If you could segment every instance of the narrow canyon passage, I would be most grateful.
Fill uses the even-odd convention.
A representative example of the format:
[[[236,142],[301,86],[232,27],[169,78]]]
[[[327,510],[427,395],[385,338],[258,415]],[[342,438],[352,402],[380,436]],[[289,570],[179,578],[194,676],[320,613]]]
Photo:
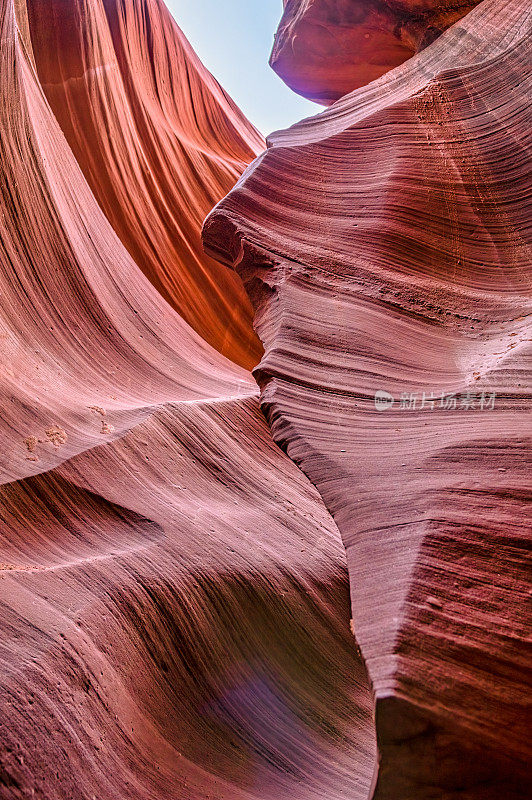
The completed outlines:
[[[170,41],[177,30],[160,4],[27,4],[2,2],[1,144],[0,177],[2,203],[0,260],[4,298],[1,311],[2,385],[0,520],[0,618],[2,622],[0,716],[0,798],[84,798],[255,799],[367,797],[375,760],[371,696],[365,668],[352,639],[345,554],[339,535],[316,490],[274,443],[258,404],[256,382],[236,361],[256,362],[261,348],[251,344],[249,314],[223,286],[242,286],[240,280],[218,265],[222,298],[238,319],[241,333],[230,333],[215,297],[180,278],[179,284],[209,327],[203,303],[228,344],[230,360],[214,349],[167,303],[137,263],[102,195],[91,190],[77,161],[70,120],[86,139],[78,146],[95,161],[104,187],[111,174],[116,214],[121,214],[117,198],[127,192],[131,214],[147,215],[144,190],[127,180],[129,167],[119,158],[111,173],[108,158],[154,151],[141,131],[133,152],[126,148],[128,114],[103,125],[127,94],[116,89],[118,70],[94,67],[110,44],[103,11],[161,13]],[[198,86],[217,103],[207,111],[228,126],[258,147],[261,141],[205,73],[179,36],[174,43],[198,73]],[[206,183],[187,190],[209,198],[203,215],[244,166],[241,140],[231,146],[224,134],[227,150],[208,155],[221,182],[213,188],[209,173],[199,171]],[[43,71],[56,68],[69,89],[58,102],[56,119],[39,82],[34,63]],[[194,120],[184,118],[167,159],[192,136],[209,135],[209,122],[198,117],[201,100],[193,91]],[[84,45],[86,62],[76,79],[73,56],[81,54],[73,33],[92,31]],[[132,18],[127,41],[146,29],[147,18]],[[64,57],[65,63],[42,64],[43,53]],[[102,141],[90,140],[93,111]],[[194,211],[198,242],[202,212]],[[184,214],[182,198],[174,211]]]
[[[0,0],[0,641],[0,800],[526,800],[529,796],[529,660],[526,648],[530,517],[530,303],[529,60],[531,15],[525,1],[288,0],[270,62],[289,87],[328,108],[265,140],[201,62],[161,0]]]

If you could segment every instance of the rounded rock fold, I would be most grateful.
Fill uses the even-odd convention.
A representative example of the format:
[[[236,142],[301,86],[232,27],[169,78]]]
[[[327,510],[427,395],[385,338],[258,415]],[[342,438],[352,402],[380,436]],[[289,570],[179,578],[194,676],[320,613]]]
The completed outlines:
[[[255,373],[274,438],[317,487],[340,530],[347,551],[354,628],[375,694],[376,735],[380,753],[372,797],[376,800],[525,798],[528,786],[527,652],[524,610],[527,594],[530,485],[526,463],[529,447],[531,246],[529,226],[528,124],[530,13],[527,3],[485,0],[423,51],[368,86],[345,96],[323,113],[271,136],[270,147],[205,222],[204,239],[207,249],[241,274],[255,308],[255,323],[266,352]]]
[[[430,44],[445,30],[471,10],[480,0],[284,0],[284,13],[276,35],[270,61],[272,67],[294,91],[320,104],[329,105],[344,95],[376,79],[413,56],[417,52]]]
[[[201,63],[162,2],[155,0],[27,0],[29,28],[38,77],[55,116],[96,199],[128,252],[161,295],[206,341],[229,358],[248,369],[257,364],[262,350],[253,329],[249,302],[238,277],[223,270],[202,251],[200,232],[204,216],[229,190],[252,159],[263,149],[263,139]]]

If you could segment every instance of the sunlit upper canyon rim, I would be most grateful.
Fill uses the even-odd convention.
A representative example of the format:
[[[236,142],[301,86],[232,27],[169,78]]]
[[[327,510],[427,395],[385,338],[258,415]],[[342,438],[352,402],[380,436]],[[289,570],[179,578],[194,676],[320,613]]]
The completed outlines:
[[[530,4],[522,0],[287,0],[276,5],[277,31],[264,25],[267,3],[231,1],[197,5],[205,25],[191,26],[192,5],[158,0],[0,0],[0,389],[0,677],[0,800],[527,800],[530,796],[530,455],[531,413]],[[206,68],[222,55],[239,64],[226,88]],[[252,95],[265,98],[260,132],[248,83],[256,80]],[[250,61],[266,42],[272,53],[262,63]],[[185,36],[191,27],[198,55]]]

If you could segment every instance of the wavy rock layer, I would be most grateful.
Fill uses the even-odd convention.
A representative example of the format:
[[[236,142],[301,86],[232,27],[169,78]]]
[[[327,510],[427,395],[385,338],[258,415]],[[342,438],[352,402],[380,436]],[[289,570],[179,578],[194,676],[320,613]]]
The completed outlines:
[[[480,0],[317,0],[284,0],[284,13],[277,32],[271,58],[271,66],[294,91],[319,103],[328,105],[354,89],[364,86],[405,61],[435,40],[443,31],[456,22],[477,4]]]
[[[213,397],[251,395],[256,391],[249,374],[213,351],[167,304],[140,271],[115,234],[95,200],[51,112],[36,78],[24,43],[17,34],[11,2],[1,5],[4,64],[0,86],[1,171],[0,188],[2,202],[0,276],[4,297],[0,321],[0,343],[3,365],[1,390],[3,412],[0,424],[0,482],[18,479],[50,469],[75,454],[120,435],[149,413],[152,407],[168,401],[202,401]]]
[[[266,153],[207,220],[204,236],[209,250],[241,273],[256,309],[256,325],[266,350],[256,373],[273,436],[316,485],[340,529],[347,552],[354,626],[375,695],[379,766],[372,797],[380,800],[526,798],[530,789],[526,765],[530,757],[525,604],[527,599],[530,537],[530,477],[525,465],[530,448],[530,295],[529,184],[527,180],[530,13],[527,3],[486,0],[419,55],[373,84],[342,99],[329,110],[274,136]],[[396,399],[392,407],[378,410],[374,399],[379,390]]]
[[[345,555],[338,532],[315,489],[273,442],[257,402],[258,390],[250,374],[214,350],[171,308],[142,273],[96,201],[47,102],[34,67],[28,20],[35,35],[36,5],[0,0],[1,71],[0,76],[0,277],[3,299],[0,315],[1,396],[0,449],[0,673],[0,797],[4,800],[35,797],[45,800],[207,800],[366,798],[376,755],[366,670],[349,632],[349,597]],[[81,4],[49,3],[48,26],[71,44],[70,12]],[[104,6],[91,3],[82,27],[88,24]],[[125,13],[125,5],[107,2],[106,15]],[[94,80],[104,73],[105,58],[89,72]],[[202,114],[201,95],[194,93],[197,115]],[[94,108],[99,108],[99,88],[94,88]],[[64,28],[53,14],[64,10]],[[168,93],[179,91],[168,76]]]
[[[337,532],[313,488],[274,444],[254,399],[197,405],[166,405],[119,440],[84,453],[48,473],[6,486],[1,490],[0,613],[4,635],[0,655],[4,677],[0,731],[3,770],[0,785],[1,797],[86,798],[272,798],[334,798],[367,796],[374,757],[370,696],[364,667],[351,642],[345,554]]]
[[[157,0],[27,0],[30,33],[39,79],[54,113],[97,200],[127,250],[160,293],[198,333],[223,354],[249,369],[260,359],[261,346],[252,329],[250,305],[239,278],[223,269],[202,251],[200,232],[203,220],[214,204],[229,191],[247,164],[263,149],[263,140],[202,65],[163,4]]]

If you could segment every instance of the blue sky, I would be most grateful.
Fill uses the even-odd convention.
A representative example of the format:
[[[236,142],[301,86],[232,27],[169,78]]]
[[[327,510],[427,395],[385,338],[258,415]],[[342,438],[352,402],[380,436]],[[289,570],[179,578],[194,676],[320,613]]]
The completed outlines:
[[[273,41],[273,36],[282,14],[282,0],[166,0],[167,5],[181,28],[204,63],[228,92],[251,121],[266,135],[274,130],[287,127],[302,118],[320,112],[321,107],[300,97],[287,88],[267,64]]]

